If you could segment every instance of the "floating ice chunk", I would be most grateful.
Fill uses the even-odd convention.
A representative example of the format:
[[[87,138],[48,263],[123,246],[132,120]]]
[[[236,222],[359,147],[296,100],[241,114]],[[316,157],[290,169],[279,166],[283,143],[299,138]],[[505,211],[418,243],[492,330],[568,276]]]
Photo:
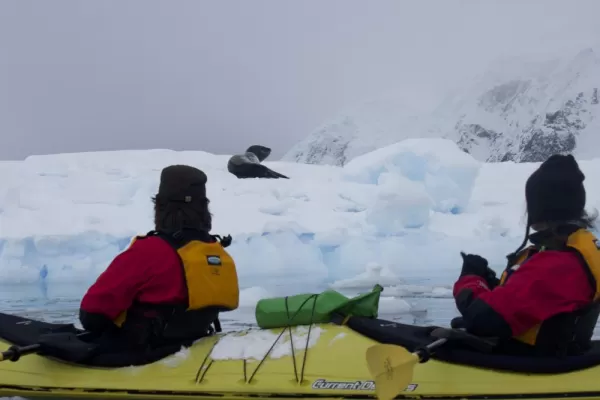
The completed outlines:
[[[365,271],[354,277],[337,281],[330,286],[337,289],[358,289],[371,288],[377,284],[383,286],[400,284],[401,280],[388,268],[381,265],[375,262],[369,262],[366,266]]]
[[[404,314],[408,313],[412,310],[412,306],[406,300],[394,297],[381,297],[379,303],[379,315],[392,314]]]
[[[262,299],[270,297],[271,295],[267,290],[261,287],[253,287],[247,288],[240,291],[240,297],[239,306],[246,308],[254,308],[258,302]]]
[[[400,285],[394,286],[386,288],[386,295],[396,296],[401,297],[412,297],[416,296],[421,297],[427,297],[450,298],[452,297],[452,289],[445,287],[439,286],[409,285],[404,284]]]

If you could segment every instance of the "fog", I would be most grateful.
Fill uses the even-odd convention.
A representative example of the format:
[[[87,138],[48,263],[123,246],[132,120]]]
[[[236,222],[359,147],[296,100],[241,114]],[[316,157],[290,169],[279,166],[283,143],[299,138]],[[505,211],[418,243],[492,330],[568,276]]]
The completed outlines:
[[[0,159],[21,159],[32,154],[103,150],[160,148],[199,150],[229,154],[242,151],[251,143],[271,146],[274,160],[323,122],[344,109],[387,92],[401,93],[416,107],[427,108],[449,90],[480,71],[499,56],[530,53],[541,48],[552,49],[555,43],[579,43],[598,33],[599,0],[464,0],[294,0],[125,0],[0,0]]]

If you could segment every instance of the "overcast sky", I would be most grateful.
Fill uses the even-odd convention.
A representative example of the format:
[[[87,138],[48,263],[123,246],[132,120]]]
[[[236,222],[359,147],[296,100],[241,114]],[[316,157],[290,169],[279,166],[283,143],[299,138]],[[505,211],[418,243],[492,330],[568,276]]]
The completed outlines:
[[[345,108],[388,91],[404,92],[416,105],[432,103],[453,84],[478,72],[499,55],[531,50],[543,39],[549,46],[553,40],[575,40],[598,25],[600,0],[429,0],[237,0],[0,0],[0,159],[21,159],[32,154],[100,150],[160,148],[203,150],[219,153],[236,153],[255,143],[272,147],[274,160],[323,122]]]

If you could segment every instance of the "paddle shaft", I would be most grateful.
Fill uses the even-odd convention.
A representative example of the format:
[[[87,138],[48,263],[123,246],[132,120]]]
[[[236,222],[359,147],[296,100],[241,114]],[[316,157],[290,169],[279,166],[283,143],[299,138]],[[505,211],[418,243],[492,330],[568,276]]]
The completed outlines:
[[[12,346],[7,350],[0,353],[0,361],[7,361],[5,360],[13,361],[17,361],[21,356],[33,353],[39,350],[41,346],[38,344],[31,344],[33,345],[23,346],[24,347],[18,346]]]
[[[34,344],[26,346],[18,346],[14,345],[5,351],[0,353],[0,362],[5,361],[11,361],[15,362],[19,360],[21,356],[31,354],[36,352],[40,350],[41,346],[40,344]],[[82,337],[90,333],[88,332],[83,332],[76,335],[76,337]]]
[[[427,356],[430,351],[435,349],[441,346],[447,342],[449,340],[446,338],[441,338],[420,349],[416,350],[414,354],[418,356],[420,362]]]

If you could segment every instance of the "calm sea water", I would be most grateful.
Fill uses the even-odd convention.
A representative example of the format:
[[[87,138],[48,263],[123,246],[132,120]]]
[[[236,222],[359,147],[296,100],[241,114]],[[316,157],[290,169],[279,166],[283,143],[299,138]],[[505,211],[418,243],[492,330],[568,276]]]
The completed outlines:
[[[87,289],[87,285],[71,284],[22,284],[0,285],[0,312],[10,313],[50,322],[67,323],[78,323],[78,310],[81,298]],[[399,313],[386,313],[386,307],[382,307],[379,318],[418,325],[428,325],[449,326],[451,319],[458,315],[452,298],[439,298],[424,292],[417,295],[399,297],[411,304],[411,311]],[[222,314],[221,319],[224,330],[244,329],[255,326],[254,307],[250,306],[241,308],[233,312]],[[299,289],[297,282],[282,282],[278,285],[269,286],[269,292],[275,296],[282,296],[299,293],[318,293],[328,287],[314,287],[307,286]],[[455,277],[449,274],[441,274],[423,277],[416,276],[405,279],[407,285],[420,285],[432,287],[437,287],[441,286],[450,287]],[[595,338],[600,338],[600,322],[596,328]],[[357,294],[355,290],[351,292],[340,290],[349,296]],[[361,293],[370,289],[365,288]],[[385,289],[382,295],[386,296]]]
[[[50,322],[69,323],[77,323],[80,300],[88,287],[84,285],[71,283],[67,284],[45,284],[22,284],[0,285],[0,312],[10,313]],[[438,325],[448,325],[450,320],[457,315],[452,298],[429,297],[426,292],[418,295],[400,298],[412,304],[412,312],[386,314],[382,308],[380,318],[402,322],[423,325],[433,324]],[[224,329],[238,329],[254,326],[254,307],[243,307],[234,312],[222,314],[221,319]],[[269,292],[276,296],[283,296],[292,293],[299,293],[298,285],[291,282],[284,282],[274,287],[269,286]],[[416,277],[406,280],[407,285],[438,285],[442,282],[448,284],[446,279],[427,277]],[[327,288],[306,286],[300,292],[309,293],[319,292]],[[340,290],[346,294],[352,295],[357,293]],[[366,288],[362,292],[370,290]]]

